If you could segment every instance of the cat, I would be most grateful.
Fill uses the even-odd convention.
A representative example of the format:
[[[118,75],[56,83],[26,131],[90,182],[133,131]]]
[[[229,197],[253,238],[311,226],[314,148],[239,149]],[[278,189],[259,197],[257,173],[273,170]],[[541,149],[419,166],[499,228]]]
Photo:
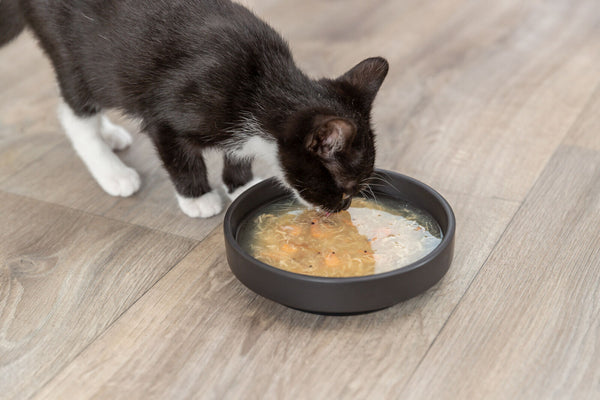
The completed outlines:
[[[254,157],[262,157],[272,166],[274,175],[302,202],[330,212],[337,212],[349,207],[351,197],[361,191],[374,170],[375,138],[370,119],[373,101],[388,72],[388,62],[380,56],[364,60],[336,79],[311,79],[296,66],[289,47],[279,34],[242,5],[225,0],[2,0],[0,6],[0,45],[11,40],[26,26],[31,29],[53,65],[63,101],[58,110],[58,117],[75,150],[103,190],[114,196],[130,196],[140,188],[140,178],[137,172],[123,163],[113,151],[126,148],[132,141],[131,135],[124,129],[112,123],[102,112],[108,109],[117,109],[141,121],[141,130],[149,135],[175,187],[176,197],[183,212],[192,217],[210,217],[223,211],[223,200],[209,184],[202,151],[213,148],[223,150],[224,164],[222,178],[227,193],[233,199],[254,182],[251,165]]]

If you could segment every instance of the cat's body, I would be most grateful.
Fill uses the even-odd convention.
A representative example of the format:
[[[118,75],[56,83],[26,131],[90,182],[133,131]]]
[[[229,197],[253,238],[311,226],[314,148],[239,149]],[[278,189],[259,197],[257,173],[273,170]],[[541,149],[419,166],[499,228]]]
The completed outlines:
[[[140,184],[138,173],[123,164],[110,150],[126,147],[132,140],[127,132],[112,124],[100,113],[114,107],[142,120],[142,129],[150,136],[174,184],[182,210],[192,216],[211,216],[221,211],[221,200],[208,184],[202,153],[205,148],[216,147],[225,151],[223,180],[229,192],[235,193],[252,179],[251,164],[253,156],[262,156],[270,160],[281,180],[303,200],[334,212],[347,206],[349,198],[372,172],[375,152],[370,122],[371,104],[387,72],[387,62],[380,58],[366,60],[337,80],[311,80],[296,67],[287,45],[276,32],[242,6],[223,0],[80,0],[76,1],[6,0],[0,4],[0,25],[11,14],[12,26],[0,29],[0,44],[20,31],[21,17],[31,28],[53,63],[64,102],[59,111],[59,117],[76,150],[100,185],[110,194],[126,196],[136,191]]]

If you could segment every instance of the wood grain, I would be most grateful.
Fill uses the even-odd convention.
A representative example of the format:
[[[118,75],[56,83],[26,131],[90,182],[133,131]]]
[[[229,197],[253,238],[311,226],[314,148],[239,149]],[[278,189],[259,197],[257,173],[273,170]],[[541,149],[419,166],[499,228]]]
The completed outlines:
[[[58,124],[53,114],[57,103],[57,92],[53,79],[53,73],[47,60],[41,53],[30,35],[24,34],[16,40],[0,50],[0,182],[32,163],[49,150],[65,139],[58,129]]]
[[[575,123],[570,130],[566,138],[564,143],[568,145],[575,145],[583,148],[592,149],[600,151],[600,118],[597,117],[600,109],[600,85],[598,85],[593,95],[580,115]]]
[[[507,398],[597,399],[600,395],[600,243],[600,152],[562,146],[554,156],[454,313],[449,320],[406,387],[400,389],[405,399]]]
[[[272,398],[378,398],[393,385],[407,380],[489,253],[517,207],[518,203],[461,196],[448,199],[454,204],[458,220],[456,256],[451,269],[442,282],[423,295],[387,310],[367,315],[343,318],[318,316],[288,309],[251,293],[235,280],[226,264],[220,228],[171,271],[98,340],[85,351],[38,395],[38,399],[83,398],[190,398],[200,393],[214,399],[261,398],[265,395]]]
[[[195,242],[110,220],[94,217],[60,207],[0,192],[1,211],[0,216],[0,331],[0,392],[3,399],[26,398],[32,395],[75,357],[129,307],[191,249]]]
[[[472,194],[522,200],[589,98],[598,80],[597,66],[600,53],[600,14],[594,12],[598,3],[585,2],[521,3],[522,6],[504,9],[506,2],[476,2],[482,7],[492,7],[488,11],[475,10],[454,21],[454,29],[440,29],[437,38],[416,57],[408,57],[400,82],[410,81],[417,100],[404,100],[403,84],[394,83],[393,91],[383,93],[375,113],[385,113],[389,117],[377,119],[379,129],[390,133],[380,140],[383,148],[397,150],[381,154],[380,164],[419,178],[442,190],[448,189]]]

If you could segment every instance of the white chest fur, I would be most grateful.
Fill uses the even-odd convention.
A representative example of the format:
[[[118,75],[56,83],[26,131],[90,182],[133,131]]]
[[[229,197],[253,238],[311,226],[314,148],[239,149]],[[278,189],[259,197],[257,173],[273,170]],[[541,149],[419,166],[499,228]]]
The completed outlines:
[[[283,181],[284,177],[282,169],[279,162],[277,145],[274,140],[268,140],[258,136],[252,136],[241,146],[231,151],[230,154],[237,158],[258,158],[268,165],[272,174],[276,177]]]
[[[238,158],[256,158],[261,160],[268,165],[270,174],[278,179],[279,183],[292,192],[298,200],[301,203],[308,206],[308,203],[299,195],[298,191],[294,188],[286,181],[279,159],[278,151],[276,142],[273,140],[268,140],[259,136],[251,136],[245,143],[229,153],[231,155]]]

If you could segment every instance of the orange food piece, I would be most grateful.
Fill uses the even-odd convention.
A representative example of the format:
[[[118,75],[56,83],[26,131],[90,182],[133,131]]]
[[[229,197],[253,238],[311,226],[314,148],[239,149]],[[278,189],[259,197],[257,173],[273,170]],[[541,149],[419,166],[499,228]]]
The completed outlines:
[[[325,265],[329,267],[335,267],[340,265],[340,260],[338,256],[334,253],[329,253],[325,258]]]
[[[281,246],[281,250],[287,253],[294,253],[298,250],[297,247],[292,244],[285,243]]]
[[[316,238],[323,238],[326,236],[322,229],[316,224],[314,224],[310,226],[310,231],[312,236]]]

